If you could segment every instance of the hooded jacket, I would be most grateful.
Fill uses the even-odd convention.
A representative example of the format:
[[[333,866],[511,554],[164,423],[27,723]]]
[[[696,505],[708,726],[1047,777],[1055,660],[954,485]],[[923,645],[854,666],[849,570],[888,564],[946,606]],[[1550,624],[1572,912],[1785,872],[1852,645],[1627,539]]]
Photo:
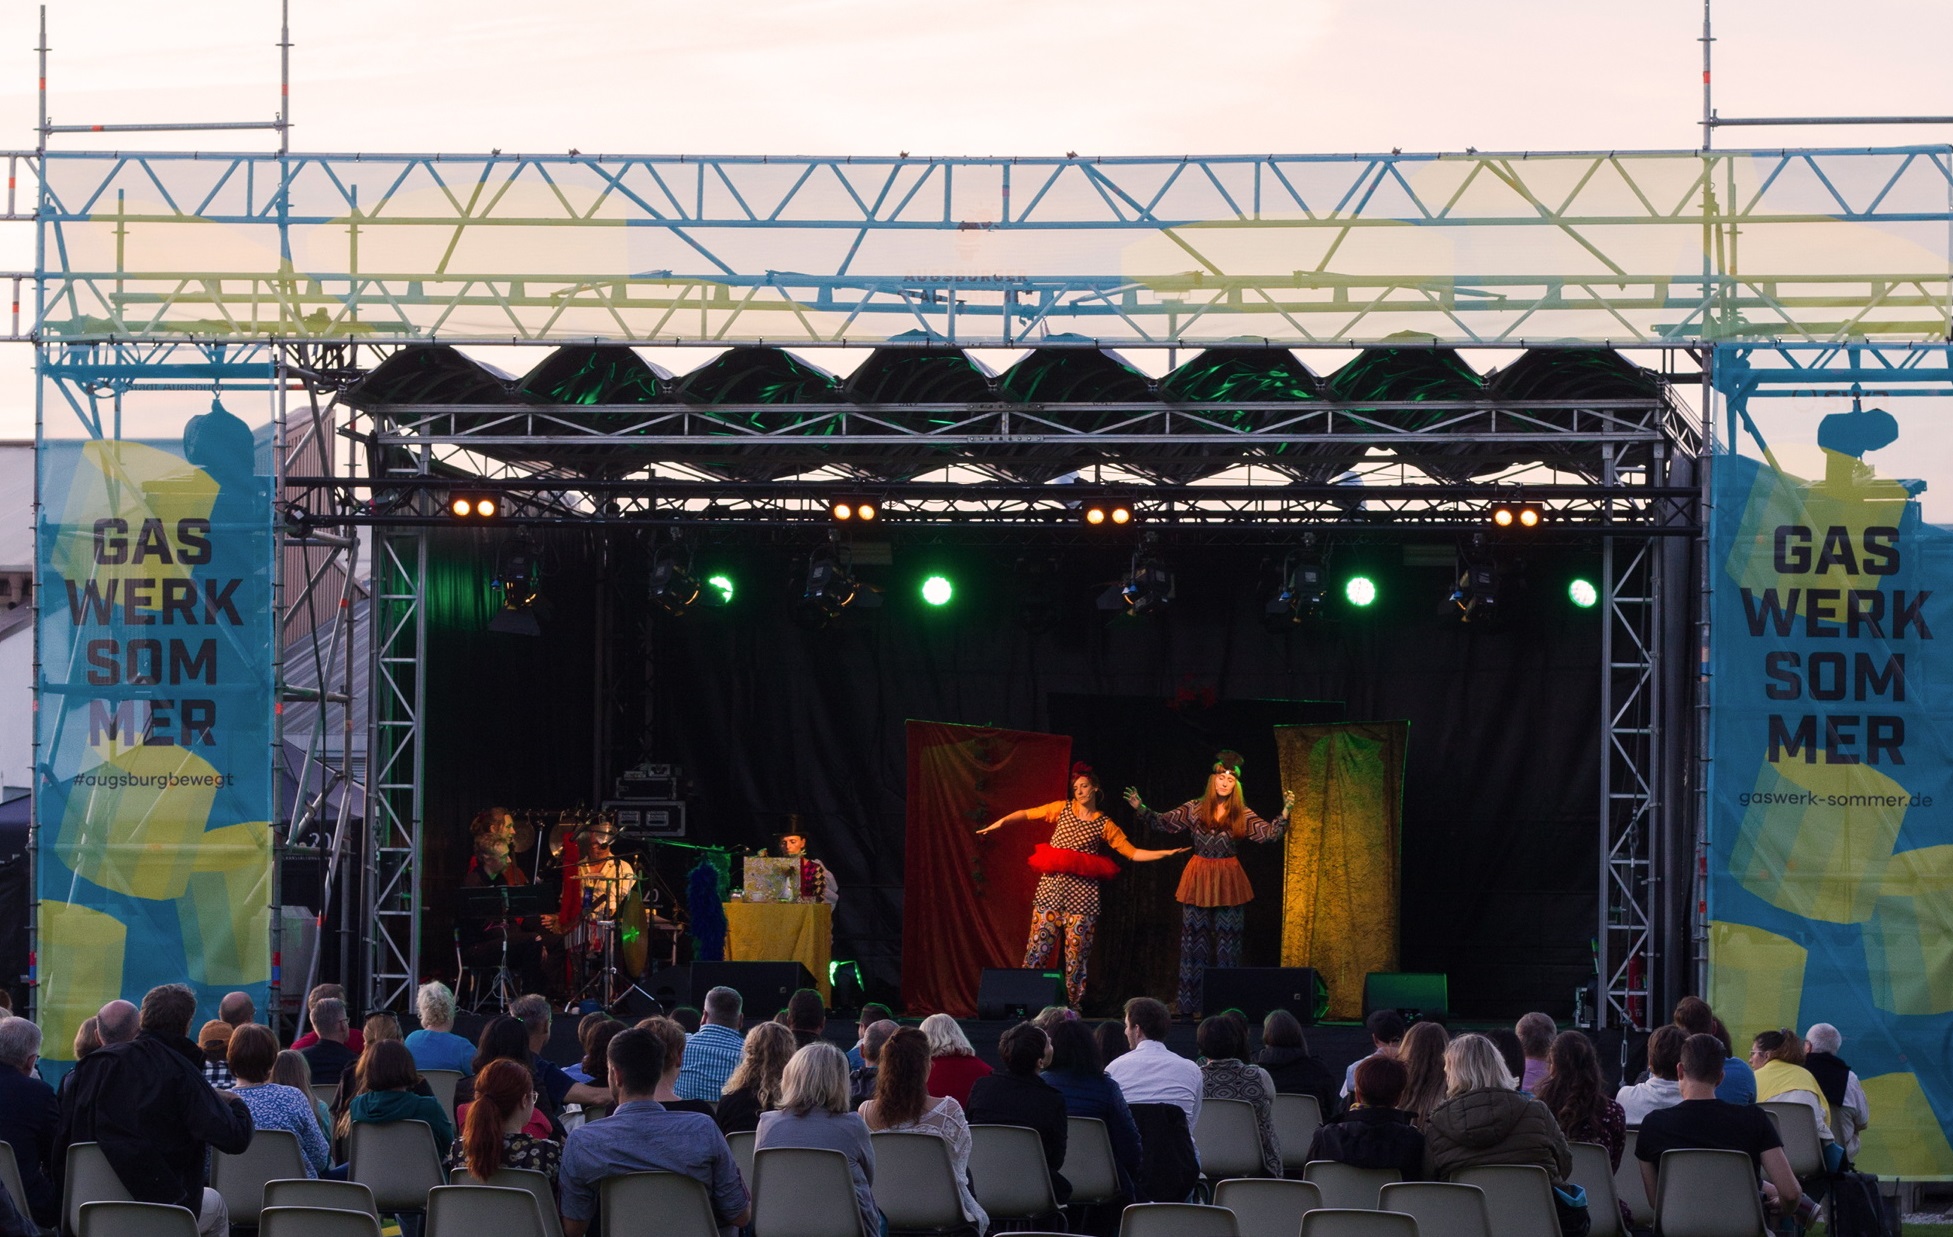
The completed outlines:
[[[97,1142],[123,1185],[136,1201],[173,1204],[197,1210],[201,1205],[207,1146],[228,1154],[241,1154],[250,1144],[255,1125],[249,1108],[226,1092],[215,1091],[202,1077],[202,1050],[186,1038],[143,1031],[135,1041],[98,1048],[83,1059],[63,1097],[62,1124],[55,1151],[63,1163],[68,1144]]]
[[[1550,1110],[1542,1103],[1514,1091],[1486,1088],[1468,1091],[1444,1102],[1434,1111],[1425,1132],[1426,1166],[1431,1179],[1442,1180],[1462,1169],[1488,1165],[1530,1164],[1545,1168],[1554,1184],[1564,1184],[1572,1171],[1571,1151]]]

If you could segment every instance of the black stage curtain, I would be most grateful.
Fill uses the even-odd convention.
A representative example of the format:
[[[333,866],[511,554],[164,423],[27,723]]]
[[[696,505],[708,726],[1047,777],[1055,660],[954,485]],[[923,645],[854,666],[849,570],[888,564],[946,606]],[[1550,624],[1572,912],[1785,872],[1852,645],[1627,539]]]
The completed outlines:
[[[683,764],[691,792],[691,841],[763,847],[796,812],[842,887],[835,953],[859,960],[871,997],[892,998],[899,980],[905,765],[902,722],[910,718],[1072,733],[1078,757],[1097,766],[1110,798],[1132,783],[1160,810],[1198,793],[1214,748],[1230,745],[1245,754],[1248,801],[1264,814],[1280,809],[1272,724],[1327,720],[1410,720],[1404,832],[1402,966],[1450,973],[1454,1009],[1466,1017],[1507,1017],[1534,1007],[1565,1016],[1589,970],[1595,914],[1599,611],[1578,611],[1565,600],[1566,577],[1592,571],[1592,554],[1530,551],[1531,595],[1510,575],[1500,601],[1513,615],[1502,628],[1464,628],[1438,618],[1450,570],[1406,567],[1400,545],[1338,547],[1333,579],[1361,568],[1379,581],[1380,601],[1360,612],[1331,601],[1332,622],[1278,636],[1260,626],[1263,589],[1281,557],[1254,547],[1164,547],[1179,572],[1179,598],[1159,621],[1105,616],[1092,603],[1123,571],[1130,548],[911,545],[897,540],[891,565],[860,573],[887,590],[881,608],[853,610],[826,631],[806,631],[791,620],[807,547],[738,545],[700,549],[697,573],[727,572],[738,584],[733,606],[646,623],[652,715],[646,754]],[[469,814],[490,802],[533,804],[582,800],[592,783],[592,609],[599,552],[581,541],[548,549],[555,618],[538,640],[481,632],[488,612],[480,548],[448,547],[456,581],[474,571],[474,620],[444,622],[430,633],[429,880],[458,880]],[[1140,990],[1170,997],[1178,918],[1172,862],[1120,878],[1109,892],[1094,1001],[1100,1009]],[[1278,847],[1245,848],[1259,898],[1250,910],[1247,961],[1274,962]],[[920,604],[915,587],[930,570],[950,575],[959,595],[940,611]]]

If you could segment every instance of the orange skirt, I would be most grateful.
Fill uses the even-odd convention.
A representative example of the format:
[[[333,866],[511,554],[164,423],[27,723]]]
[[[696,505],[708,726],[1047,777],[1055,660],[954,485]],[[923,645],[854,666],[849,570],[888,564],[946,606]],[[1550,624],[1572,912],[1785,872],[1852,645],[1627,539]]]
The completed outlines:
[[[1232,857],[1216,859],[1196,855],[1189,858],[1176,891],[1176,899],[1183,904],[1206,908],[1240,906],[1253,899],[1254,895],[1248,878],[1238,859]]]

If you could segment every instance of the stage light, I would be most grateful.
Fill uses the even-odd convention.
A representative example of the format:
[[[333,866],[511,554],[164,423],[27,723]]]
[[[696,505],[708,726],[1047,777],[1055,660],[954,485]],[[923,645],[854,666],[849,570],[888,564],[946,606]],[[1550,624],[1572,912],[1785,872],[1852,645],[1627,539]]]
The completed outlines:
[[[830,516],[836,523],[869,523],[878,520],[880,513],[879,503],[874,499],[852,496],[833,500],[830,504]]]
[[[855,512],[852,504],[847,502],[837,502],[831,506],[831,515],[835,520],[845,522],[853,519]]]
[[[1541,510],[1536,506],[1529,504],[1520,508],[1517,514],[1518,523],[1523,527],[1529,529],[1537,527],[1541,521]]]
[[[721,606],[730,605],[735,595],[735,584],[731,577],[724,574],[715,574],[706,578],[705,582],[708,591],[704,595],[708,604]]]
[[[660,552],[652,566],[648,592],[651,603],[670,617],[681,617],[700,596],[700,585],[690,571],[690,555],[675,544]]]
[[[856,580],[850,567],[842,561],[837,544],[829,543],[818,548],[810,554],[801,596],[795,606],[795,618],[804,626],[816,630],[825,626],[852,605],[880,605],[880,595],[861,587]]]
[[[1146,617],[1163,613],[1171,606],[1177,592],[1174,572],[1168,564],[1154,552],[1151,535],[1146,545],[1133,555],[1127,576],[1121,584],[1099,599],[1101,609],[1117,609],[1122,604],[1135,616]]]
[[[1095,500],[1090,502],[1083,508],[1082,515],[1085,522],[1092,527],[1125,526],[1133,522],[1134,514],[1130,503],[1123,501]]]
[[[872,522],[878,518],[879,512],[875,504],[864,501],[856,505],[856,517],[863,522]]]
[[[473,514],[473,502],[467,497],[456,497],[450,504],[451,513],[459,518],[466,518]]]
[[[1115,505],[1110,512],[1110,517],[1113,524],[1118,525],[1125,525],[1133,519],[1133,513],[1129,508],[1123,505]]]
[[[1377,585],[1369,577],[1361,575],[1351,576],[1345,585],[1344,594],[1349,603],[1358,607],[1367,607],[1374,603],[1378,595]]]
[[[1269,630],[1278,634],[1319,616],[1327,596],[1326,569],[1319,560],[1291,555],[1284,563],[1281,581],[1276,594],[1264,605],[1263,622]]]
[[[1582,578],[1577,578],[1570,582],[1568,589],[1569,599],[1578,607],[1584,609],[1592,608],[1598,603],[1599,597],[1598,590],[1592,582]]]
[[[1484,622],[1496,616],[1500,581],[1497,566],[1488,558],[1465,562],[1460,571],[1448,600],[1460,613],[1460,622]]]
[[[502,594],[502,607],[489,623],[489,630],[499,633],[540,636],[542,621],[549,616],[549,606],[538,590],[541,573],[540,552],[526,534],[519,531],[499,555],[494,583]]]
[[[492,518],[498,513],[498,505],[494,499],[489,497],[483,497],[476,501],[475,510],[478,517],[485,518]]]
[[[499,503],[494,497],[458,494],[451,496],[446,508],[452,516],[458,519],[493,519],[499,512]]]
[[[1107,512],[1104,507],[1095,505],[1087,508],[1084,513],[1084,519],[1089,525],[1096,526],[1102,525],[1108,520]]]
[[[1494,525],[1501,528],[1509,528],[1515,523],[1516,515],[1515,510],[1509,506],[1499,505],[1492,510],[1491,519]]]
[[[938,607],[946,605],[952,600],[954,590],[951,580],[941,575],[931,575],[921,584],[921,597],[929,606]]]

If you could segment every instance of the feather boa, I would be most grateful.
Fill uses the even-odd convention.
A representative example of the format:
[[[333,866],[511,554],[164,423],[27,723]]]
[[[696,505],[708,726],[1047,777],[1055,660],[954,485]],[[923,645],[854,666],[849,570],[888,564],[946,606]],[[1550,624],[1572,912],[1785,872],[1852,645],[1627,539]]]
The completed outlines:
[[[1039,843],[1028,861],[1030,866],[1042,873],[1061,873],[1094,880],[1107,880],[1119,874],[1119,866],[1109,858],[1074,850],[1053,847],[1047,843]]]
[[[690,873],[688,879],[688,906],[691,932],[696,945],[695,957],[702,961],[723,961],[728,925],[720,895],[718,871],[710,862],[701,861]]]

